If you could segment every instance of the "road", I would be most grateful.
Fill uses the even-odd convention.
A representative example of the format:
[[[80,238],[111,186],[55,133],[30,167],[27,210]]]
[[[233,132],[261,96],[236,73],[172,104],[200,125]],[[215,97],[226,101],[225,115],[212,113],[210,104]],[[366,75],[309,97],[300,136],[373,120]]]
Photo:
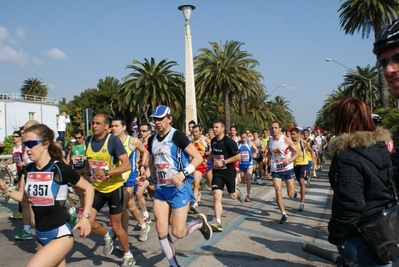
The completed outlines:
[[[318,178],[313,178],[307,192],[305,208],[304,212],[298,211],[299,199],[288,199],[284,188],[284,199],[289,221],[283,225],[278,223],[281,215],[275,201],[275,195],[271,180],[265,180],[262,185],[252,184],[252,202],[242,204],[237,201],[230,200],[226,192],[223,199],[224,211],[222,221],[224,229],[223,233],[215,233],[210,240],[205,241],[199,231],[192,234],[183,239],[174,241],[178,259],[180,265],[193,267],[212,266],[249,266],[253,267],[276,266],[333,266],[329,263],[302,251],[301,246],[305,241],[336,252],[336,248],[327,242],[327,225],[329,218],[332,192],[329,186],[327,175],[328,164],[324,164],[324,170],[318,173]],[[22,222],[7,220],[12,210],[17,209],[17,204],[12,201],[7,203],[1,197],[0,208],[0,249],[1,267],[25,266],[35,251],[35,241],[14,241],[13,236],[22,230]],[[122,253],[116,250],[109,256],[102,256],[103,237],[92,234],[86,239],[81,239],[76,231],[75,245],[72,250],[67,256],[67,266],[73,267],[92,266],[120,266]],[[151,229],[148,240],[144,242],[138,241],[139,230],[134,227],[135,221],[131,219],[128,233],[132,251],[137,261],[137,266],[170,266],[161,251],[155,229],[155,222],[151,223]],[[213,219],[213,199],[210,191],[205,189],[199,210],[207,215],[209,220]],[[98,220],[108,225],[107,209],[98,215]],[[150,201],[148,201],[150,214],[152,210]],[[246,192],[245,185],[241,185],[242,191]],[[189,214],[189,218],[195,218],[193,214]]]

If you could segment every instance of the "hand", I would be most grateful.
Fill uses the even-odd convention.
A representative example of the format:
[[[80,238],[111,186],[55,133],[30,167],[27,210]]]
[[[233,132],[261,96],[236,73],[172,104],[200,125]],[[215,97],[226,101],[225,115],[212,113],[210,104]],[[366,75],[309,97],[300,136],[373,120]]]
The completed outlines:
[[[84,238],[88,236],[89,235],[91,231],[91,227],[90,220],[86,218],[82,217],[81,217],[76,225],[74,226],[73,230],[80,229],[80,236]]]
[[[25,164],[24,162],[20,162],[16,165],[21,168],[26,165]]]
[[[220,168],[224,166],[224,165],[221,160],[217,160],[216,162],[215,160],[215,167],[216,167]]]
[[[148,177],[144,174],[136,178],[136,183],[140,186],[142,186],[144,182],[147,178]]]
[[[291,162],[287,159],[285,159],[282,161],[284,165],[289,165],[290,163]]]
[[[178,172],[180,173],[175,174],[172,178],[172,182],[176,187],[180,187],[182,184],[182,183],[185,178],[182,173]]]
[[[105,174],[103,170],[99,167],[97,167],[93,169],[93,175],[96,176],[105,176]]]

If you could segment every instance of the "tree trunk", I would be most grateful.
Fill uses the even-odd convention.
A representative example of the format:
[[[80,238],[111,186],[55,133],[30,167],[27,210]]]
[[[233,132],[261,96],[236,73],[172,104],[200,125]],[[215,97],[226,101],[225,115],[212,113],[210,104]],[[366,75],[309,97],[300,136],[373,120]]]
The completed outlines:
[[[224,105],[224,111],[226,127],[226,131],[228,129],[230,129],[231,125],[230,106],[229,99],[228,89],[224,89],[223,91]]]
[[[240,97],[240,115],[243,116],[246,114],[246,102],[245,95],[243,92]]]

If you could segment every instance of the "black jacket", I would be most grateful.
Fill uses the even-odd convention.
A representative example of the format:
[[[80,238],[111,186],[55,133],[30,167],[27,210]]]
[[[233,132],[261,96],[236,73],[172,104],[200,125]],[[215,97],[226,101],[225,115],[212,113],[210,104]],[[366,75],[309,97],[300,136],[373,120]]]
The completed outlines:
[[[332,216],[329,222],[328,227],[329,234],[328,239],[330,243],[337,245],[342,245],[346,237],[353,237],[359,235],[357,228],[361,223],[367,221],[372,215],[385,209],[394,199],[389,179],[392,175],[390,155],[386,146],[385,141],[390,139],[390,132],[381,128],[373,132],[359,132],[351,134],[344,134],[335,138],[330,144],[330,148],[334,155],[330,166],[329,177],[330,183],[334,193],[332,205]]]

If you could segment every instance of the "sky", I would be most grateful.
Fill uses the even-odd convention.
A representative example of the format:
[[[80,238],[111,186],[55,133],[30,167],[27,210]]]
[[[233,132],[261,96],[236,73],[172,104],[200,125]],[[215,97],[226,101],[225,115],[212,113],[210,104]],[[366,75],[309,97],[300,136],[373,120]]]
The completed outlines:
[[[264,78],[262,82],[273,97],[279,95],[289,101],[298,126],[314,125],[316,114],[329,94],[340,85],[347,70],[333,61],[326,62],[324,58],[331,58],[349,68],[364,67],[369,64],[374,65],[376,60],[371,51],[374,38],[374,31],[369,38],[362,39],[361,33],[347,35],[341,30],[338,10],[341,2],[337,0],[322,1],[318,0],[299,1],[295,0],[192,0],[188,2],[174,0],[120,1],[52,1],[48,0],[36,1],[21,0],[17,1],[4,1],[0,10],[0,93],[18,93],[27,78],[40,78],[49,88],[49,97],[61,100],[64,96],[68,101],[88,88],[96,88],[99,80],[111,76],[121,80],[130,73],[126,66],[131,64],[133,60],[143,61],[152,57],[158,62],[165,59],[179,63],[173,70],[185,72],[184,47],[185,20],[178,6],[188,4],[196,6],[190,17],[193,52],[194,57],[200,48],[210,48],[209,42],[223,43],[233,40],[245,43],[241,48],[251,54],[259,63],[257,69]]]

